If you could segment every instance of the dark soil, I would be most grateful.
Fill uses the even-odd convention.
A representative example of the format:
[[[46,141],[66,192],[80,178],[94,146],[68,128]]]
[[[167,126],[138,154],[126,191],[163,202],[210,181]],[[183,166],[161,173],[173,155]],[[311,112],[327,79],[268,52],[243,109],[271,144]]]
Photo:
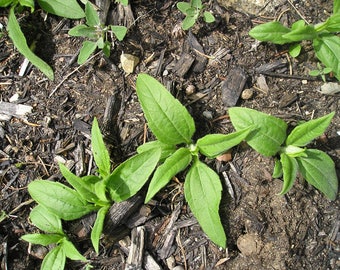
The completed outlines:
[[[336,112],[331,125],[323,136],[308,147],[322,149],[335,161],[338,176],[340,172],[340,95],[325,95],[318,92],[323,81],[308,77],[309,70],[316,69],[317,62],[310,43],[305,42],[302,54],[296,59],[289,58],[286,46],[276,46],[268,43],[258,44],[248,35],[248,31],[259,22],[266,22],[281,13],[281,21],[289,25],[301,17],[288,3],[282,4],[270,18],[258,17],[222,7],[210,1],[209,7],[218,19],[212,26],[199,21],[190,32],[184,32],[179,28],[183,15],[175,8],[176,1],[132,1],[132,12],[137,19],[123,42],[116,42],[109,60],[99,53],[88,63],[82,67],[70,62],[81,46],[81,39],[68,36],[67,32],[76,22],[49,15],[44,22],[44,12],[24,17],[23,26],[42,24],[43,28],[32,31],[30,35],[42,29],[44,36],[39,41],[36,52],[53,66],[56,78],[54,82],[49,81],[33,66],[22,78],[17,75],[23,58],[13,46],[7,35],[0,37],[0,100],[7,101],[17,93],[19,99],[14,102],[34,107],[26,119],[15,117],[0,122],[0,159],[1,213],[6,215],[0,222],[0,251],[1,269],[39,269],[41,262],[38,255],[47,251],[19,239],[24,234],[38,231],[29,221],[28,216],[34,205],[27,191],[27,184],[36,179],[46,179],[65,182],[60,175],[57,162],[61,160],[76,164],[76,174],[95,173],[88,130],[95,116],[99,119],[114,163],[119,163],[135,153],[136,147],[153,138],[150,132],[145,130],[145,121],[136,96],[134,87],[137,74],[143,72],[155,76],[186,106],[196,121],[197,137],[210,133],[229,133],[232,129],[223,97],[221,84],[236,73],[232,71],[240,68],[246,75],[246,88],[254,92],[249,99],[238,99],[237,106],[252,108],[280,117],[293,126],[301,121],[319,117],[331,112]],[[340,269],[339,200],[330,201],[299,177],[291,191],[286,196],[278,196],[283,180],[271,178],[274,160],[259,155],[244,144],[232,151],[232,159],[226,162],[207,161],[210,166],[219,172],[224,189],[220,212],[228,239],[227,250],[221,249],[209,241],[195,221],[183,197],[182,183],[184,179],[181,175],[157,195],[149,206],[144,223],[146,231],[146,249],[163,269],[171,268],[169,260],[161,257],[159,241],[170,218],[180,224],[171,245],[173,249],[169,256],[175,265],[190,269]],[[111,234],[115,241],[103,240],[99,255],[95,254],[86,235],[81,241],[71,235],[76,245],[91,262],[95,269],[124,269],[126,259],[122,239],[130,235],[130,230],[124,224]],[[332,10],[332,1],[294,1],[299,12],[312,24],[325,19]],[[126,75],[119,64],[121,52],[137,55],[141,60],[132,74]],[[119,100],[113,130],[103,120],[108,99]],[[188,71],[181,75],[176,65],[184,52],[194,57],[195,61]],[[258,70],[268,63],[281,63],[262,76]],[[2,9],[0,13],[0,23],[6,27],[8,10]],[[83,264],[68,261],[66,269],[83,269]],[[194,37],[202,47],[205,55],[192,49]],[[228,194],[226,180],[231,183],[234,196]],[[117,9],[112,4],[112,19],[117,17]],[[215,60],[210,56],[225,52]],[[196,90],[188,96],[188,87]],[[70,224],[65,224],[66,228],[72,231]],[[55,28],[63,21],[61,29]],[[137,211],[129,219],[141,212]]]

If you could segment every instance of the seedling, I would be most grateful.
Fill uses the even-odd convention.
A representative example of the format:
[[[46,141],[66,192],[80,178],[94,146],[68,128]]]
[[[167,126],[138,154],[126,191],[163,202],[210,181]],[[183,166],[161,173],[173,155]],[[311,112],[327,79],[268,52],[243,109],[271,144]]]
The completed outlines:
[[[331,200],[335,200],[338,189],[338,181],[335,169],[335,165],[331,158],[324,152],[316,149],[309,149],[305,147],[314,139],[323,134],[329,125],[334,115],[334,112],[317,119],[311,120],[295,127],[287,137],[287,124],[281,119],[251,109],[234,107],[229,109],[230,119],[236,130],[242,130],[248,127],[255,127],[255,129],[246,139],[247,143],[254,149],[261,154],[265,156],[276,156],[276,161],[273,176],[275,178],[283,176],[283,186],[280,195],[286,194],[292,187],[299,171],[307,182],[322,192],[325,196]]]
[[[290,48],[290,52],[293,57],[297,57],[299,54],[301,49],[301,45],[296,43],[305,40],[312,40],[314,50],[317,57],[324,65],[332,71],[337,79],[340,80],[340,38],[336,33],[340,31],[340,0],[334,0],[333,7],[333,14],[324,22],[314,25],[307,24],[302,20],[296,21],[291,28],[286,27],[277,21],[267,23],[254,27],[249,33],[250,36],[261,41],[268,41],[277,44],[293,44]]]
[[[205,8],[201,0],[190,0],[190,2],[178,2],[177,4],[177,8],[186,16],[182,23],[182,28],[183,30],[187,30],[193,26],[196,22],[199,17],[202,16],[204,21],[208,23],[211,23],[215,21],[215,19],[211,12],[205,11],[204,10]]]
[[[145,74],[140,74],[137,79],[136,86],[137,94],[149,127],[157,139],[156,141],[149,142],[141,146],[137,150],[138,153],[144,153],[153,149],[161,149],[161,162],[151,179],[145,201],[146,203],[178,173],[190,167],[185,179],[184,188],[184,194],[191,210],[197,219],[203,230],[213,242],[222,247],[226,247],[226,238],[224,230],[219,217],[219,206],[221,198],[222,186],[218,175],[210,168],[199,159],[201,154],[211,159],[215,158],[241,142],[252,130],[251,126],[233,133],[227,135],[219,134],[211,134],[199,139],[196,144],[192,142],[192,137],[195,131],[195,126],[194,121],[184,106],[168,92],[164,86],[153,78]],[[150,151],[149,155],[154,155]]]
[[[328,74],[333,71],[331,69],[326,67],[324,68],[323,69],[319,62],[318,64],[317,62],[317,65],[318,69],[316,70],[311,70],[309,73],[310,76],[316,76],[314,77],[321,76],[322,79],[325,83],[326,81],[326,76],[324,76]]]
[[[105,25],[101,25],[99,16],[92,4],[88,1],[85,6],[85,12],[86,24],[81,24],[76,26],[69,30],[68,34],[72,36],[81,36],[90,39],[84,41],[78,57],[78,64],[83,64],[97,48],[102,49],[103,53],[108,57],[110,56],[111,43],[108,41],[107,36],[109,33],[113,33],[118,40],[122,41],[126,35],[127,29],[125,26],[110,25],[106,26]]]

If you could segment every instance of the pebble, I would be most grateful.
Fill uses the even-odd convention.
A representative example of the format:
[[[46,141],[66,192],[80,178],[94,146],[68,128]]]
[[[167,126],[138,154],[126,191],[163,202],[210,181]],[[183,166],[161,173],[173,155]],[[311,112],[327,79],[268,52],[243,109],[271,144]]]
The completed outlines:
[[[208,119],[209,119],[209,120],[213,118],[213,113],[210,111],[206,110],[204,111],[203,112],[203,116]]]
[[[254,94],[254,90],[250,88],[251,89],[244,89],[241,95],[241,98],[245,100],[251,99],[252,98]]]
[[[187,86],[185,91],[188,96],[193,94],[194,93],[196,89],[194,85],[191,84]]]
[[[124,71],[128,74],[133,73],[134,69],[137,65],[139,62],[139,58],[133,55],[129,54],[122,53],[120,58],[121,64],[122,67]]]
[[[252,255],[257,254],[259,253],[263,245],[263,244],[259,236],[255,234],[249,233],[247,234],[241,235],[237,240],[237,246],[238,248],[244,256],[248,256]]]
[[[173,270],[184,270],[184,267],[182,266],[177,266],[173,268],[171,269]]]

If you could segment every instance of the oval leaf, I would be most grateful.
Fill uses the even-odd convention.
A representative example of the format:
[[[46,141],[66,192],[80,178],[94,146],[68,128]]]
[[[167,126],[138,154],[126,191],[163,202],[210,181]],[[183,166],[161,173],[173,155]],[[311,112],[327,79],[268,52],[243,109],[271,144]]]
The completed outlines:
[[[307,154],[307,157],[298,157],[296,158],[299,165],[299,169],[304,178],[313,186],[325,194],[327,198],[331,200],[335,200],[337,195],[338,189],[338,181],[335,168],[335,165],[333,161],[327,154],[322,151],[314,149],[306,149],[305,153]]]
[[[79,218],[92,211],[98,208],[87,203],[75,190],[69,188],[61,183],[44,180],[35,180],[28,185],[28,190],[32,198],[40,204],[56,215],[62,219],[67,220],[73,220]]]
[[[91,233],[91,241],[96,253],[98,254],[99,250],[99,243],[100,239],[103,229],[105,218],[106,215],[110,207],[111,206],[107,206],[100,208],[98,212],[97,211],[97,216],[93,227]]]
[[[33,208],[30,214],[30,218],[32,223],[41,230],[45,232],[63,234],[62,224],[60,219],[56,215],[52,213],[42,206],[38,205],[34,208]]]
[[[148,142],[142,145],[137,148],[137,152],[140,153],[153,149],[160,148],[161,150],[161,155],[160,160],[161,162],[172,154],[176,151],[176,146],[174,145],[165,144],[157,140],[155,141]]]
[[[187,174],[184,185],[184,193],[191,210],[198,221],[203,230],[213,242],[222,247],[226,247],[226,237],[219,215],[219,206],[221,198],[222,185],[218,176],[215,172],[206,165],[198,160],[197,159]]]
[[[59,15],[57,16],[73,19],[79,19],[85,17],[85,14],[83,10],[77,2],[76,0],[52,0],[54,1],[48,0],[38,0],[38,4],[46,11],[52,14]]]
[[[192,158],[191,153],[188,148],[179,148],[176,152],[166,159],[164,163],[158,167],[153,176],[151,180],[145,200],[145,204],[146,203],[153,198],[152,197],[170,181],[173,176],[182,171],[190,164]]]
[[[118,166],[113,172],[106,180],[106,186],[111,196],[111,199],[117,202],[125,200],[136,194],[143,186],[148,179],[151,174],[154,170],[159,160],[162,151],[158,148],[135,155]]]
[[[264,113],[251,109],[238,107],[234,107],[229,109],[229,113],[231,121],[236,130],[239,131],[253,126],[256,130],[252,132],[247,136],[246,140],[249,145],[254,149],[261,154],[265,156],[272,156],[276,154],[280,149],[281,145],[286,138],[286,133],[287,125],[284,121],[280,119]]]
[[[40,269],[43,270],[59,270],[64,269],[66,261],[66,255],[64,249],[60,246],[56,246],[58,247],[53,248],[45,257],[43,261]]]
[[[91,27],[84,25],[77,25],[68,31],[68,34],[72,36],[79,36],[86,37],[92,39],[97,39],[98,37],[95,27]]]
[[[64,235],[56,234],[26,234],[21,237],[21,239],[30,243],[40,245],[47,246],[51,244],[57,243],[65,237]]]
[[[249,31],[249,35],[254,38],[260,41],[268,41],[277,44],[283,44],[291,42],[290,40],[283,37],[283,35],[289,33],[290,29],[286,27],[285,27],[280,23],[276,21],[275,22],[271,22],[259,25],[255,27]]]
[[[280,156],[282,166],[283,178],[283,186],[281,191],[278,195],[283,195],[287,193],[292,187],[295,181],[297,175],[298,169],[298,164],[295,158],[290,157],[283,153]]]
[[[114,34],[119,41],[122,41],[124,39],[127,32],[127,28],[124,26],[120,26],[114,25],[116,26],[111,26],[111,29]]]
[[[66,257],[72,260],[75,260],[86,261],[86,259],[85,257],[81,255],[72,242],[71,242],[67,239],[65,237],[61,243],[61,246],[65,252]]]
[[[182,143],[190,143],[192,135],[194,134],[195,130],[194,120],[184,106],[176,99],[172,96],[164,86],[155,79],[146,74],[139,74],[136,83],[137,94],[141,105],[145,115],[145,117],[151,130],[157,138],[160,141],[166,144],[172,144],[174,145]]]
[[[87,1],[85,7],[86,24],[90,26],[96,26],[100,25],[100,21],[99,16],[97,12],[94,8],[91,2]]]
[[[321,136],[325,131],[329,125],[335,113],[333,112],[331,113],[326,115],[322,117],[306,122],[295,127],[289,135],[286,140],[286,145],[300,146],[304,146],[311,142],[311,141],[317,137]]]
[[[92,53],[96,50],[97,46],[97,43],[92,41],[84,41],[80,50],[80,51],[77,62],[78,64],[82,64],[86,62]]]
[[[252,129],[251,127],[229,134],[226,135],[222,134],[210,134],[205,136],[197,141],[197,145],[201,153],[210,158],[214,158],[220,155],[236,145],[237,145],[246,138]]]

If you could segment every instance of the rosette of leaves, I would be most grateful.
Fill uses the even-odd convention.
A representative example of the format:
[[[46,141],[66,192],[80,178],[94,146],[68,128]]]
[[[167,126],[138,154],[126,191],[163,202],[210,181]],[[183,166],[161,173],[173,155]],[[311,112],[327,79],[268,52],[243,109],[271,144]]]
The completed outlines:
[[[88,39],[84,41],[80,50],[78,58],[78,64],[83,64],[90,56],[98,48],[102,50],[105,56],[110,57],[111,42],[108,41],[107,36],[109,32],[112,32],[119,41],[122,41],[126,35],[127,29],[125,26],[111,25],[106,26],[101,24],[99,16],[92,3],[87,1],[85,5],[85,13],[86,23],[78,25],[69,30],[68,34],[72,36],[79,36]]]
[[[149,127],[157,140],[146,143],[138,148],[137,152],[141,154],[149,152],[149,155],[155,155],[149,150],[156,149],[161,149],[160,162],[150,182],[145,200],[146,203],[159,191],[169,183],[169,182],[176,174],[189,168],[185,178],[184,189],[184,194],[192,212],[197,219],[200,225],[203,230],[213,242],[222,247],[226,247],[226,238],[224,230],[219,217],[219,206],[221,198],[222,186],[218,175],[208,166],[200,160],[200,156],[203,155],[211,159],[215,158],[241,142],[245,139],[252,129],[252,126],[227,135],[221,134],[210,134],[201,138],[195,143],[192,142],[192,137],[195,131],[195,126],[194,121],[185,107],[167,91],[165,87],[155,79],[148,75],[139,73],[136,84],[137,95]]]
[[[336,78],[340,81],[340,38],[337,34],[340,30],[340,0],[334,0],[333,5],[333,14],[324,22],[315,25],[307,24],[302,20],[297,21],[292,24],[291,28],[286,27],[277,21],[267,23],[259,25],[253,28],[249,33],[250,36],[258,40],[271,42],[275,44],[291,44],[289,51],[292,57],[296,57],[300,54],[301,48],[300,42],[303,40],[308,40],[312,41],[313,47],[317,58],[328,68],[332,70]]]
[[[331,200],[335,200],[338,189],[338,181],[333,160],[323,151],[316,149],[309,149],[305,147],[314,139],[323,134],[329,125],[334,115],[334,112],[319,118],[297,125],[287,136],[287,124],[282,120],[273,116],[252,109],[235,107],[229,109],[229,113],[231,121],[236,130],[242,130],[248,127],[255,127],[255,129],[246,139],[248,144],[259,153],[265,156],[277,156],[273,175],[274,179],[283,176],[283,186],[280,195],[286,194],[292,187],[299,171],[307,182],[322,192],[325,196]]]

